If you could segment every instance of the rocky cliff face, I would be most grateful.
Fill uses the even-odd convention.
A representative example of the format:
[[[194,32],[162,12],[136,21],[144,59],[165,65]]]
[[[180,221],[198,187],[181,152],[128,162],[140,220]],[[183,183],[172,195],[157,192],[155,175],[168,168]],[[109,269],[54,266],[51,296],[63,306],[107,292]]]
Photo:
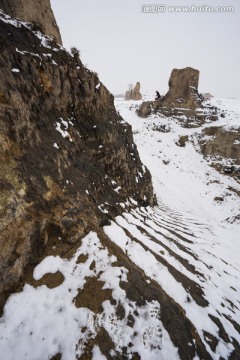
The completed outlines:
[[[11,15],[9,16],[15,17],[34,24],[35,25],[40,28],[43,33],[54,38],[57,43],[61,44],[61,36],[52,11],[50,3],[50,0],[32,1],[34,0],[0,0],[0,7],[5,13]]]
[[[131,127],[116,113],[113,101],[113,97],[99,80],[96,74],[91,72],[83,66],[77,55],[74,57],[29,27],[2,14],[0,18],[0,65],[1,69],[0,82],[0,271],[0,308],[12,288],[20,279],[27,264],[38,256],[45,247],[52,245],[52,241],[60,241],[67,250],[92,228],[107,224],[112,217],[120,213],[125,206],[154,204],[153,192],[150,173],[142,164],[132,137]]]

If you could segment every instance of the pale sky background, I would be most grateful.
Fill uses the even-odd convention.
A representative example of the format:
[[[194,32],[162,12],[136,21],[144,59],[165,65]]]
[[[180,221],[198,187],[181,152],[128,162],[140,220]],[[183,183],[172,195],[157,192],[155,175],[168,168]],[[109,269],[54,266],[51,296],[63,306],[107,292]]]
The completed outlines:
[[[154,2],[147,0],[51,0],[52,7],[61,32],[64,47],[68,49],[73,45],[80,49],[82,63],[99,74],[100,79],[113,94],[125,93],[129,84],[140,80],[142,93],[147,90],[153,91],[153,97],[156,89],[163,93],[168,90],[168,80],[172,69],[190,66],[200,70],[199,92],[210,92],[217,97],[240,98],[240,0],[208,0],[204,1],[194,0],[175,0]],[[234,6],[234,12],[215,13],[211,12],[172,13],[168,12],[152,14],[140,12],[143,4],[166,4],[167,6],[182,5]]]

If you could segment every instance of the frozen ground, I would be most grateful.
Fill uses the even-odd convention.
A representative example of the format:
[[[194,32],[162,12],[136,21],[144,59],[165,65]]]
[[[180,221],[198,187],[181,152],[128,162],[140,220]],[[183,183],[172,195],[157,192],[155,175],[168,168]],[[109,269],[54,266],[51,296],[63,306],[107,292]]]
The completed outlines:
[[[118,98],[116,108],[133,129],[134,136],[142,161],[150,170],[158,203],[155,208],[137,208],[130,213],[126,212],[104,227],[105,235],[92,232],[84,238],[81,246],[71,260],[49,256],[35,268],[33,276],[37,281],[47,274],[61,273],[65,279],[61,284],[51,289],[44,285],[35,288],[26,284],[22,292],[11,296],[5,307],[4,315],[0,320],[0,355],[5,360],[26,359],[31,360],[50,359],[57,354],[61,354],[61,360],[71,360],[81,356],[90,340],[96,339],[100,328],[104,328],[115,347],[108,353],[101,342],[95,343],[91,350],[91,358],[95,360],[106,359],[136,359],[136,352],[143,360],[212,359],[238,359],[240,346],[240,246],[239,223],[230,224],[225,220],[240,214],[239,197],[228,188],[240,190],[240,186],[235,180],[214,170],[197,150],[197,145],[194,140],[204,127],[192,129],[183,128],[176,119],[152,116],[146,119],[138,118],[135,113],[137,102],[126,102]],[[146,287],[154,284],[160,293],[155,300],[148,299],[142,305],[130,298],[128,290],[121,284],[130,282],[128,261],[144,275]],[[101,302],[102,310],[97,313],[87,306],[76,306],[76,298],[86,286],[87,282],[95,277],[100,283],[103,291],[111,290],[111,298]],[[211,99],[212,103],[226,110],[226,117],[221,119],[217,125],[240,127],[240,100]],[[127,261],[124,266],[117,263],[118,254],[108,250],[107,241],[121,249]],[[172,319],[166,321],[165,299],[174,310]],[[190,139],[183,148],[176,145],[179,136],[188,135]],[[179,318],[187,325],[181,328],[180,334],[176,334]],[[225,201],[219,202],[213,199],[222,196]],[[124,310],[120,316],[117,309],[120,305]],[[169,132],[159,131],[163,124]],[[188,329],[192,329],[189,336],[184,336]],[[94,295],[100,298],[100,292]],[[84,260],[78,261],[82,255]]]

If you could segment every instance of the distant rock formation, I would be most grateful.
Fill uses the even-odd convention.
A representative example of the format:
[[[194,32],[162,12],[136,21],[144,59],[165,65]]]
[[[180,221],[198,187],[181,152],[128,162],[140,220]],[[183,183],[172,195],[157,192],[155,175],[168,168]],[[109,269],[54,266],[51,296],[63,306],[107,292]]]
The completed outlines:
[[[187,67],[183,69],[173,69],[169,81],[169,89],[166,95],[158,100],[147,102],[143,102],[140,107],[136,111],[140,117],[146,117],[153,113],[160,113],[166,116],[172,116],[177,117],[182,120],[185,126],[190,127],[200,124],[208,118],[213,121],[217,121],[218,117],[216,113],[216,109],[208,109],[207,114],[203,110],[202,103],[204,99],[202,95],[198,93],[199,71],[190,67]]]
[[[142,96],[140,92],[140,82],[137,82],[134,88],[127,91],[126,92],[125,96],[125,100],[141,100],[142,98]]]
[[[214,97],[211,93],[202,93],[201,96],[202,96],[204,100],[209,100]]]
[[[62,44],[61,36],[53,13],[51,7],[50,0],[43,0],[39,1],[29,0],[0,0],[0,8],[7,14],[13,17],[21,19],[25,21],[30,22],[36,25],[40,28],[43,33],[54,38],[57,43]]]
[[[201,99],[198,93],[199,71],[190,67],[187,67],[182,69],[173,69],[169,81],[169,90],[166,95],[162,97],[159,101],[160,101],[162,106],[172,107],[176,108],[180,107],[181,108],[187,108],[194,109],[198,107],[201,103]]]

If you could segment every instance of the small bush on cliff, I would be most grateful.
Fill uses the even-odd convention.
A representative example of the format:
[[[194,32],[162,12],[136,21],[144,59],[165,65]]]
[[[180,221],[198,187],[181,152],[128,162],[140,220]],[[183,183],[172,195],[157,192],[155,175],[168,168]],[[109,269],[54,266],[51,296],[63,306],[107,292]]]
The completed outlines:
[[[71,50],[71,54],[75,57],[79,57],[80,55],[80,50],[76,47],[71,47],[70,52]]]

